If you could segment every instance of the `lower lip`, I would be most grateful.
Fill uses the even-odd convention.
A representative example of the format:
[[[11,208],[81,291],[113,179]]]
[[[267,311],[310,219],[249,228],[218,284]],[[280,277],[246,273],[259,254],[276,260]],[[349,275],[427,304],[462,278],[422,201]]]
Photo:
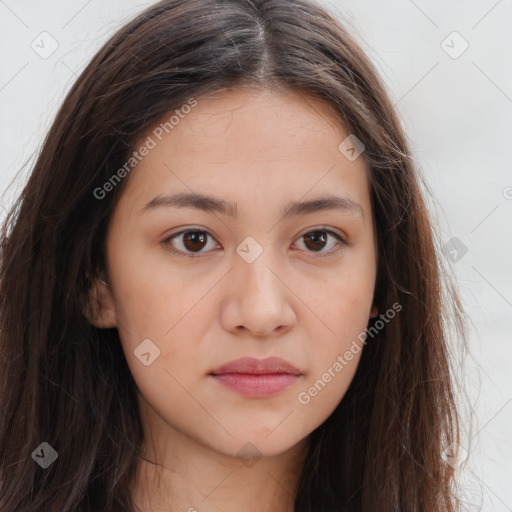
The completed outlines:
[[[224,386],[244,396],[258,398],[271,396],[279,393],[290,387],[299,380],[300,375],[296,375],[283,373],[277,374],[264,374],[260,375],[235,373],[225,373],[227,374],[211,375],[215,380]]]

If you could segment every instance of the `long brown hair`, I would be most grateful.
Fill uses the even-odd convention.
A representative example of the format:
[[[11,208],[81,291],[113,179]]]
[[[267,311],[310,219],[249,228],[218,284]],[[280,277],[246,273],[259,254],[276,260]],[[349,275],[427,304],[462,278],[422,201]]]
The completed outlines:
[[[333,414],[310,435],[311,445],[295,499],[295,512],[360,511],[457,511],[453,457],[445,461],[442,450],[459,440],[459,426],[449,354],[448,326],[455,326],[462,349],[465,338],[464,314],[455,287],[447,280],[433,222],[423,197],[428,190],[411,159],[408,144],[388,95],[372,64],[335,16],[311,0],[164,0],[150,7],[122,28],[100,49],[69,91],[46,138],[24,190],[10,212],[2,242],[1,280],[0,437],[0,502],[8,512],[51,511],[132,511],[131,491],[143,435],[136,399],[136,387],[121,349],[117,329],[96,329],[83,315],[92,278],[105,270],[105,235],[111,215],[129,175],[100,200],[93,194],[131,157],[137,138],[167,113],[205,95],[243,85],[299,91],[320,98],[333,107],[348,130],[364,143],[379,252],[375,299],[381,313],[397,302],[404,309],[365,345],[353,383]],[[43,441],[58,451],[58,461],[43,471],[30,456]]]

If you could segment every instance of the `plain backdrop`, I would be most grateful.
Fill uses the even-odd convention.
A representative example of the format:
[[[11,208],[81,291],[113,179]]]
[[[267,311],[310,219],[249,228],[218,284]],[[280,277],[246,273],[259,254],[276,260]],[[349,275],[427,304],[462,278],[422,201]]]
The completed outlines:
[[[477,418],[471,429],[470,417],[464,421],[464,446],[471,447],[468,464],[461,476],[469,509],[490,512],[512,511],[511,471],[512,447],[510,440],[512,411],[511,344],[510,325],[512,318],[512,273],[510,269],[512,250],[512,29],[512,0],[452,1],[399,0],[377,1],[363,0],[331,1],[327,5],[339,15],[366,51],[383,77],[408,135],[415,158],[433,193],[432,207],[438,217],[446,256],[457,278],[465,308],[471,319],[470,357],[466,362],[465,377]],[[0,195],[0,220],[22,186],[41,143],[65,94],[85,65],[110,35],[123,23],[153,2],[136,0],[69,0],[65,2],[26,0],[0,0]],[[13,186],[7,187],[17,175]]]

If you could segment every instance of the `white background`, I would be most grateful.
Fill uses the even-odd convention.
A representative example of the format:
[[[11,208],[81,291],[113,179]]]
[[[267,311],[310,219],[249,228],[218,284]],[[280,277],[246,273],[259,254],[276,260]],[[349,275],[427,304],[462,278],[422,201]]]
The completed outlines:
[[[471,356],[467,363],[466,374],[478,421],[467,436],[472,439],[469,462],[461,478],[467,495],[468,509],[493,512],[512,511],[511,471],[512,447],[510,440],[512,411],[511,342],[509,327],[512,316],[512,273],[510,269],[512,250],[512,0],[459,1],[391,0],[385,2],[364,0],[332,1],[328,4],[337,11],[376,65],[386,83],[409,137],[416,160],[433,192],[435,209],[441,225],[443,244],[456,236],[469,250],[457,263],[450,263],[457,277],[466,310],[472,321],[470,345]],[[22,185],[58,106],[78,74],[103,43],[121,24],[152,3],[135,0],[69,0],[65,2],[26,0],[0,0],[0,193],[4,193],[0,206],[0,220],[4,215],[1,205],[8,206]],[[44,60],[31,47],[32,41],[42,46],[40,33],[46,31],[58,42],[58,49]],[[464,46],[469,45],[465,52],[453,59]],[[15,184],[6,189],[19,171]]]

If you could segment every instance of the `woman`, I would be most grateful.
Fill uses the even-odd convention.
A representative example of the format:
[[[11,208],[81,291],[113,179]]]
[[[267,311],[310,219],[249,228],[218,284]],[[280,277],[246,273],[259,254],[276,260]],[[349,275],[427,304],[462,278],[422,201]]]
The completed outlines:
[[[0,444],[3,511],[243,510],[250,511],[458,511],[455,476],[458,418],[448,355],[447,329],[451,319],[465,343],[463,313],[454,287],[441,283],[442,265],[434,231],[406,140],[386,91],[367,57],[336,19],[313,1],[257,0],[164,0],[147,9],[115,34],[94,57],[65,98],[19,201],[9,216],[3,247],[1,283],[1,339],[2,361]]]

